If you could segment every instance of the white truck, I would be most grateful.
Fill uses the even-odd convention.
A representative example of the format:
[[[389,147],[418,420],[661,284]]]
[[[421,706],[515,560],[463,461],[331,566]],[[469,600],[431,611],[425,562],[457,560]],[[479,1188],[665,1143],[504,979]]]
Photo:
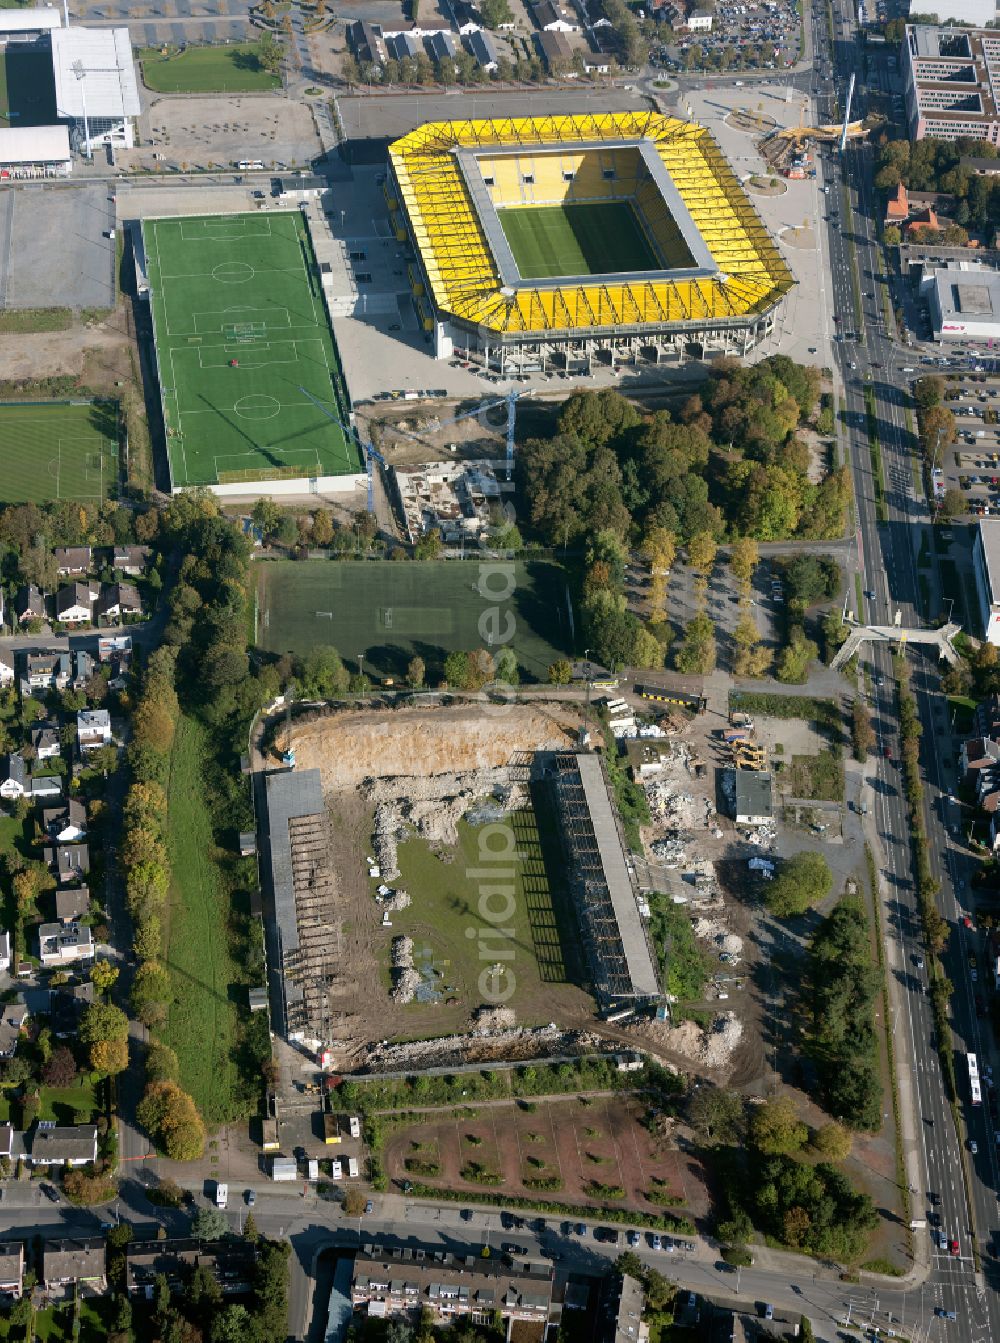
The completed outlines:
[[[228,1186],[224,1183],[216,1183],[215,1202],[216,1207],[223,1209],[227,1208],[228,1198]]]

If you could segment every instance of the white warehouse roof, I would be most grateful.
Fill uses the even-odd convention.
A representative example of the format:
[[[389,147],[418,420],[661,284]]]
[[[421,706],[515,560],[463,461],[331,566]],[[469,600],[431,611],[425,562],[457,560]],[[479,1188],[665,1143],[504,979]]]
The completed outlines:
[[[57,111],[60,117],[83,119],[85,103],[87,118],[136,117],[141,111],[131,44],[127,28],[97,29],[70,27],[53,30],[51,37]],[[76,65],[83,72],[79,78],[75,70]]]
[[[61,10],[53,6],[25,9],[0,9],[0,33],[41,31],[54,29],[61,26]]]
[[[67,163],[71,158],[68,126],[58,125],[31,127],[19,127],[0,129],[0,165]]]

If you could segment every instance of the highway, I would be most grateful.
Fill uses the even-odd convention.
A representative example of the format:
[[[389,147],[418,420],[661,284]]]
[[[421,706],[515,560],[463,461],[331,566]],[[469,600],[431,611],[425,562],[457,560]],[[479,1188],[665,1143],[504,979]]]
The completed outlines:
[[[955,986],[952,1009],[960,1110],[971,1127],[957,1134],[938,1059],[915,890],[902,779],[892,659],[883,647],[870,659],[875,673],[874,716],[878,743],[870,778],[870,807],[876,830],[876,860],[882,879],[886,929],[890,934],[889,970],[900,990],[893,1025],[896,1056],[912,1075],[916,1128],[906,1148],[914,1219],[940,1218],[940,1230],[960,1243],[957,1257],[934,1244],[932,1226],[913,1233],[927,1238],[932,1267],[925,1291],[927,1338],[1000,1339],[1000,1311],[993,1260],[983,1259],[986,1273],[977,1272],[975,1251],[986,1246],[996,1230],[998,1177],[995,1144],[987,1111],[969,1107],[963,1055],[968,1049],[987,1059],[992,1051],[979,1030],[967,968],[968,944],[956,888],[966,861],[943,826],[943,799],[953,789],[948,762],[953,753],[937,668],[921,654],[911,656],[912,682],[923,730],[921,756],[927,804],[925,820],[934,871],[941,881],[940,907],[954,931],[944,965]],[[856,492],[858,557],[864,591],[873,593],[858,617],[888,625],[900,611],[903,625],[921,625],[916,558],[928,510],[913,474],[904,409],[906,376],[899,370],[914,363],[914,354],[896,345],[885,326],[880,277],[884,269],[877,239],[878,202],[872,185],[875,152],[868,144],[849,145],[843,158],[836,149],[825,151],[820,165],[827,219],[825,235],[836,320],[835,352],[845,391],[848,448]],[[842,108],[851,69],[859,79],[853,116],[865,112],[865,88],[857,44],[850,38],[854,15],[846,0],[834,4],[836,47],[832,80],[822,80],[819,114],[823,120],[833,117],[835,97]],[[866,383],[871,389],[882,456],[885,520],[880,522],[867,430]],[[827,27],[817,14],[814,35],[819,56],[828,51]],[[863,327],[855,318],[854,266],[863,310]],[[929,1314],[934,1307],[956,1311],[955,1324]],[[962,1167],[967,1159],[974,1217],[970,1213]],[[978,1155],[963,1150],[969,1137],[976,1138]]]

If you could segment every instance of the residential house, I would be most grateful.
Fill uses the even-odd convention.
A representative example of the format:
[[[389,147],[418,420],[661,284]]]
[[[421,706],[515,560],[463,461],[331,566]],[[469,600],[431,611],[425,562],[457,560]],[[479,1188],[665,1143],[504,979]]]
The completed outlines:
[[[976,735],[996,740],[1000,739],[1000,694],[991,694],[977,705],[974,713],[973,726]]]
[[[0,972],[5,974],[9,971],[11,963],[11,936],[9,931],[3,930],[0,934]]]
[[[574,51],[565,34],[559,31],[542,31],[535,34],[537,45],[550,74],[572,74]]]
[[[57,547],[54,552],[58,575],[62,577],[73,577],[88,574],[92,566],[93,556],[91,548],[87,546],[79,547]]]
[[[15,677],[15,663],[13,653],[5,649],[0,649],[0,689],[7,689],[13,684]]]
[[[388,55],[382,29],[379,25],[363,20],[357,20],[347,25],[347,41],[359,65],[369,65],[379,68],[387,62]]]
[[[906,187],[900,181],[896,191],[889,196],[886,205],[884,220],[885,225],[901,225],[908,219],[910,210],[909,198]]]
[[[589,74],[591,73],[606,74],[610,72],[610,59],[607,55],[599,54],[592,54],[585,52],[583,55],[583,67],[585,72]]]
[[[132,583],[116,583],[103,586],[97,605],[97,614],[106,618],[119,621],[128,616],[138,616],[142,614],[142,606],[138,591]]]
[[[465,37],[482,29],[482,22],[477,10],[465,0],[454,0],[451,6],[451,10],[454,17],[454,26],[460,36]]]
[[[59,757],[61,753],[61,743],[58,729],[52,723],[43,722],[32,725],[29,734],[30,743],[35,753],[35,758],[40,761]]]
[[[88,925],[77,923],[46,923],[39,926],[39,956],[43,966],[50,967],[93,959],[95,950],[91,929]]]
[[[39,690],[45,691],[50,689],[63,690],[68,686],[71,674],[71,660],[68,650],[51,649],[39,652],[31,652],[26,655],[24,661],[24,672],[21,679],[21,695],[30,695]]]
[[[29,787],[27,767],[21,753],[14,752],[7,756],[0,780],[0,797],[8,801],[14,801],[24,796]]]
[[[84,1283],[96,1292],[103,1292],[107,1289],[105,1240],[102,1235],[95,1237],[46,1241],[43,1246],[41,1281],[46,1290],[50,1292],[57,1288],[70,1288]],[[96,1129],[94,1129],[94,1144],[96,1153]]]
[[[130,577],[137,577],[143,574],[147,566],[151,552],[150,547],[143,545],[114,546],[111,562],[111,568]]]
[[[86,807],[76,799],[67,799],[59,805],[43,809],[41,816],[42,826],[49,839],[56,843],[74,843],[86,838],[87,830]]]
[[[55,890],[55,909],[57,921],[65,924],[77,921],[83,917],[89,912],[90,904],[90,894],[88,885]]]
[[[45,862],[55,874],[60,885],[74,883],[79,884],[89,871],[89,849],[85,843],[59,845],[55,847],[46,847],[43,852]]]
[[[30,795],[33,802],[52,800],[61,797],[63,792],[62,781],[59,775],[39,776],[35,775],[30,781]]]
[[[399,61],[409,58],[415,60],[423,51],[422,43],[420,38],[413,30],[386,35],[386,43],[390,58]]]
[[[0,588],[0,627],[4,624],[6,616],[6,600],[4,592],[2,588]]]
[[[988,738],[976,737],[963,742],[960,751],[960,764],[962,774],[968,781],[982,770],[994,767],[1000,762],[1000,744]]]
[[[372,1317],[417,1316],[427,1307],[437,1320],[455,1320],[465,1316],[490,1320],[499,1313],[509,1330],[511,1322],[526,1321],[543,1327],[548,1318],[552,1294],[552,1265],[547,1261],[522,1260],[511,1264],[499,1255],[486,1260],[477,1255],[442,1252],[424,1257],[410,1249],[384,1250],[366,1246],[355,1256],[351,1289],[352,1304],[357,1311]]]
[[[97,1160],[97,1124],[86,1124],[70,1126],[59,1126],[49,1121],[39,1121],[34,1130],[28,1137],[29,1154],[27,1158],[30,1165],[55,1165],[79,1167]]]
[[[903,231],[908,241],[919,241],[921,234],[925,231],[938,231],[941,226],[937,213],[930,207],[920,211],[907,221],[903,227]]]
[[[94,674],[95,662],[92,654],[85,650],[79,648],[71,651],[72,665],[72,675],[71,684],[74,689],[83,689]]]
[[[14,1000],[3,1004],[0,1010],[0,1059],[13,1057],[16,1047],[29,1015],[23,996],[19,994]]]
[[[49,999],[49,1017],[52,1033],[60,1039],[77,1036],[83,1015],[89,1005],[95,1001],[95,987],[90,981],[52,992]]]
[[[645,1343],[649,1336],[649,1325],[642,1320],[646,1302],[644,1289],[638,1280],[627,1274],[614,1274],[603,1280],[599,1305],[596,1335],[599,1343]]]
[[[113,739],[109,711],[102,709],[79,711],[77,715],[77,736],[79,749],[83,754],[111,743]]]
[[[539,29],[543,31],[566,33],[575,33],[580,31],[580,26],[574,14],[556,0],[541,0],[533,7],[533,18]]]
[[[442,31],[430,35],[426,40],[426,49],[429,57],[433,62],[448,61],[453,62],[458,50],[458,45],[454,34],[449,31]]]
[[[110,660],[108,688],[113,690],[126,688],[131,668],[131,653],[127,651],[113,653]]]
[[[74,582],[60,587],[56,597],[56,619],[65,624],[81,624],[89,622],[93,619],[93,605],[94,599],[91,588],[87,583]]]
[[[46,619],[46,609],[44,596],[36,585],[30,584],[19,588],[15,596],[13,605],[14,611],[19,623],[23,624],[33,619],[42,620]]]
[[[242,1295],[252,1289],[257,1252],[255,1244],[233,1238],[207,1244],[195,1238],[132,1241],[126,1248],[126,1288],[129,1296],[152,1299],[158,1276],[165,1279],[172,1295],[182,1291],[198,1268],[206,1269],[216,1281],[224,1295]]]
[[[123,633],[99,634],[98,643],[98,654],[100,662],[104,663],[109,662],[117,655],[126,654],[130,655],[132,650],[132,638],[130,634]]]
[[[0,1242],[0,1292],[9,1299],[18,1299],[22,1296],[25,1257],[24,1243],[13,1241],[11,1242]],[[4,1126],[9,1129],[11,1125]]]
[[[980,809],[988,815],[992,815],[1000,811],[1000,770],[987,768],[974,775],[977,803]]]
[[[711,11],[696,8],[687,18],[686,25],[690,32],[711,32],[713,24],[713,15]]]
[[[492,34],[485,30],[478,30],[470,33],[465,37],[464,44],[466,48],[484,71],[491,73],[497,70],[499,59],[499,52]]]

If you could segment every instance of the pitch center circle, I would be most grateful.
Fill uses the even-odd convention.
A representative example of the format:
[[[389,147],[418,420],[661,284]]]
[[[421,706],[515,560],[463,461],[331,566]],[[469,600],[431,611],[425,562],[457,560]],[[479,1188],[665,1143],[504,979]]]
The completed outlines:
[[[264,394],[252,394],[241,399],[235,404],[234,411],[241,418],[253,421],[259,421],[268,420],[278,415],[281,409],[280,402],[274,397]]]
[[[255,272],[253,267],[245,262],[233,260],[217,264],[212,271],[212,276],[217,282],[232,284],[244,283],[254,278]]]

